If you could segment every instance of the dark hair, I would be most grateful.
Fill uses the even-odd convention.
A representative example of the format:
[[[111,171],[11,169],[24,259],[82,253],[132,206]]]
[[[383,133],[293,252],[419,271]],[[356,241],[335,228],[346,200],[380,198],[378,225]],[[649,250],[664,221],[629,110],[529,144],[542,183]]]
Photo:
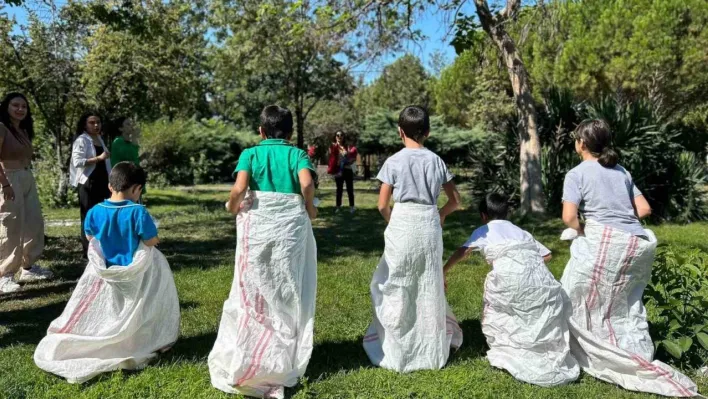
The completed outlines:
[[[423,140],[430,130],[430,119],[428,113],[424,108],[417,106],[408,106],[399,115],[398,125],[407,137],[419,143]]]
[[[508,202],[508,198],[503,195],[496,193],[489,193],[480,201],[479,208],[479,212],[488,216],[489,220],[502,220],[507,218],[509,205]]]
[[[293,134],[293,120],[292,113],[286,108],[275,105],[269,105],[263,109],[260,115],[261,127],[264,131],[267,138],[282,139],[287,139]]]
[[[81,116],[77,124],[75,137],[77,137],[86,132],[86,124],[88,119],[93,116],[102,119],[100,115],[97,112],[93,111],[88,111],[81,115]]]
[[[582,121],[575,129],[575,136],[576,140],[582,140],[589,152],[598,158],[598,163],[604,167],[611,168],[615,167],[618,162],[619,156],[616,151],[612,148],[612,134],[609,126],[604,120],[598,119]]]
[[[34,128],[33,119],[29,103],[26,97],[22,93],[14,92],[6,95],[0,104],[0,123],[6,126],[15,137],[19,140],[19,132],[16,131],[14,126],[11,122],[11,119],[8,110],[10,102],[16,98],[21,98],[27,103],[27,113],[24,119],[20,122],[20,126],[26,133],[31,142],[34,137]]]
[[[111,142],[116,138],[122,136],[121,130],[125,121],[131,119],[130,117],[122,116],[116,119],[112,120],[104,129],[108,136],[108,140]]]
[[[144,186],[146,182],[147,176],[143,168],[134,164],[131,162],[124,161],[114,165],[109,177],[109,183],[113,190],[119,192],[125,191],[136,185]]]

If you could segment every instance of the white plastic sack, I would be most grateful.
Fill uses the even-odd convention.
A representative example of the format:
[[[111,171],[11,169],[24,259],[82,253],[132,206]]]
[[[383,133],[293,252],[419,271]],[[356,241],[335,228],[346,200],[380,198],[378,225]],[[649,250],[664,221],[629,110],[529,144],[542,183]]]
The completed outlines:
[[[258,397],[283,398],[285,386],[293,386],[304,373],[312,353],[316,289],[316,245],[311,224],[300,195],[250,191],[236,219],[237,233],[236,264],[232,289],[224,306],[217,339],[208,361],[212,385],[222,391]]]
[[[652,393],[666,396],[691,397],[697,394],[697,385],[683,374],[658,360],[652,361],[654,349],[648,330],[645,308],[642,301],[643,292],[651,277],[651,271],[657,240],[651,230],[645,230],[647,240],[593,221],[588,221],[585,227],[585,235],[577,237],[571,244],[571,258],[566,267],[561,282],[572,303],[572,316],[569,320],[572,352],[585,372],[602,380],[617,384],[629,390]]]
[[[372,279],[370,288],[374,311],[373,320],[363,339],[363,347],[374,365],[400,372],[408,372],[424,369],[440,369],[446,364],[451,347],[458,348],[462,343],[462,332],[446,300],[442,267],[443,245],[439,214],[436,207],[409,203],[396,203],[389,224],[385,232],[385,250]]]
[[[487,358],[492,366],[506,370],[516,379],[529,383],[547,387],[570,383],[578,378],[580,369],[570,352],[567,318],[570,304],[561,287],[547,268],[534,242],[511,241],[507,243],[486,247],[485,254],[488,262],[493,263],[493,270],[486,276],[482,325],[489,347]]]
[[[50,324],[47,335],[37,346],[34,356],[35,363],[42,369],[65,378],[71,383],[82,383],[102,373],[120,369],[141,369],[156,356],[156,352],[163,351],[171,347],[178,338],[180,319],[179,302],[173,276],[166,259],[158,249],[141,244],[129,266],[112,266],[107,268],[98,240],[93,239],[88,248],[89,262],[61,316]]]

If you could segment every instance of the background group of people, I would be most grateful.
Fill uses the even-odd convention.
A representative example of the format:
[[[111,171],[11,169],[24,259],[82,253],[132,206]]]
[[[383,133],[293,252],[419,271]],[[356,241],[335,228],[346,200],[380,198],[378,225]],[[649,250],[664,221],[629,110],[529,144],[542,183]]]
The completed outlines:
[[[34,264],[44,250],[44,223],[35,179],[30,168],[34,152],[32,141],[35,135],[32,113],[26,97],[20,93],[9,93],[0,104],[0,183],[3,187],[0,202],[0,293],[15,292],[21,288],[18,283],[49,279],[53,277],[53,273]],[[109,197],[108,178],[112,166],[123,160],[139,164],[137,137],[139,133],[131,118],[120,118],[114,122],[116,138],[109,149],[103,139],[103,127],[100,115],[94,112],[87,112],[80,117],[76,130],[76,136],[72,148],[70,168],[70,184],[78,190],[81,219],[81,241],[85,258],[88,244],[83,228],[86,215],[91,208]],[[21,272],[17,280],[15,276],[21,268]]]

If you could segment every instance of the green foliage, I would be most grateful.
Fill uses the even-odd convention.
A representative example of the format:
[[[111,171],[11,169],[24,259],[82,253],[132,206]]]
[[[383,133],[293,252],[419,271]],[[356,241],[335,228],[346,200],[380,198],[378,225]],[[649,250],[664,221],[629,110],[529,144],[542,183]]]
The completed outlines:
[[[260,140],[255,133],[240,131],[228,124],[217,120],[200,121],[192,120],[173,120],[161,119],[143,127],[143,135],[140,143],[141,147],[142,164],[147,170],[150,184],[159,186],[172,185],[185,185],[231,181],[231,176],[239,156],[243,149],[254,145]]]
[[[410,54],[406,54],[384,68],[383,72],[373,83],[360,89],[356,95],[356,100],[359,111],[366,113],[379,108],[390,110],[400,110],[409,105],[416,105],[428,108],[432,105],[430,89],[431,80],[419,58]]]
[[[649,311],[652,337],[658,350],[656,355],[661,359],[685,369],[700,366],[708,362],[708,317],[704,311],[708,306],[708,254],[695,249],[688,251],[680,250],[667,246],[658,248],[652,272],[652,278],[643,296]]]

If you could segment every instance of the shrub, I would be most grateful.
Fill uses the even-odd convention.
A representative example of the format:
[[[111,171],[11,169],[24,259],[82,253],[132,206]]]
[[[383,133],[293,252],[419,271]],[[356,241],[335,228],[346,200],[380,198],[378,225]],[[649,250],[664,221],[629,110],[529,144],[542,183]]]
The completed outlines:
[[[193,120],[178,120],[170,121],[162,119],[144,126],[141,143],[142,163],[148,172],[150,184],[159,186],[172,185],[186,185],[230,181],[232,172],[242,150],[258,143],[259,137],[254,133],[241,131],[229,124],[218,120],[197,121]]]
[[[651,281],[644,293],[644,298],[648,311],[652,335],[657,351],[657,357],[682,368],[697,367],[705,364],[708,359],[708,315],[704,312],[708,307],[708,254],[697,250],[688,251],[675,249],[667,246],[659,246],[653,268]]]

